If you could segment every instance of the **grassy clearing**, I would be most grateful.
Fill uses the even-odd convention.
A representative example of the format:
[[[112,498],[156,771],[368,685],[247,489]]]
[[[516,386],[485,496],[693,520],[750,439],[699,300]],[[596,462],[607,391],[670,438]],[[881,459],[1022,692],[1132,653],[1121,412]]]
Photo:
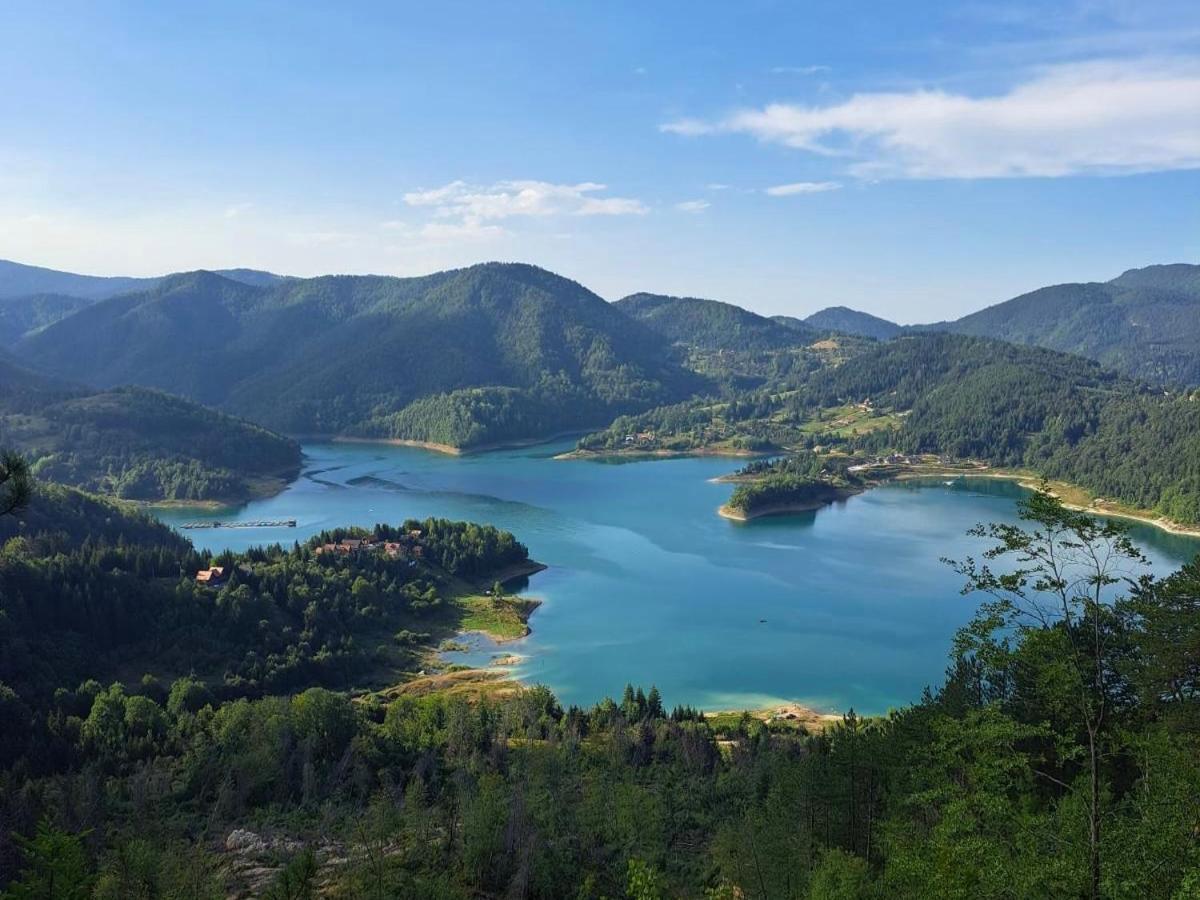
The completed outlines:
[[[526,621],[538,605],[538,601],[517,597],[497,597],[474,594],[469,594],[455,598],[454,602],[462,612],[458,625],[462,631],[480,631],[499,641],[512,640],[524,637],[530,631]]]

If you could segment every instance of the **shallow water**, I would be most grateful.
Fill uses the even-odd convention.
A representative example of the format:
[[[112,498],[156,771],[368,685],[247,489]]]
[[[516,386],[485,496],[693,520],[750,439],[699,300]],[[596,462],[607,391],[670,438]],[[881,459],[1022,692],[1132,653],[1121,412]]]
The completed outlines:
[[[735,524],[714,514],[732,488],[709,480],[738,468],[735,460],[707,458],[614,462],[552,460],[565,444],[461,457],[383,445],[307,444],[305,471],[283,494],[215,517],[227,520],[296,518],[297,528],[192,530],[185,532],[197,545],[216,549],[304,539],[323,528],[437,516],[488,522],[513,531],[549,569],[533,577],[525,593],[545,601],[531,620],[532,636],[497,648],[482,640],[454,661],[486,664],[494,653],[525,655],[517,675],[550,685],[564,703],[590,704],[607,695],[618,696],[626,683],[658,686],[668,706],[685,703],[707,708],[761,707],[788,700],[828,709],[880,713],[918,698],[923,687],[941,682],[953,631],[969,619],[977,601],[959,595],[960,579],[938,560],[979,554],[984,545],[964,532],[979,521],[1015,521],[1015,502],[1025,491],[1011,482],[978,479],[898,483],[878,488],[814,513]],[[1166,573],[1200,551],[1200,542],[1139,525],[1132,532],[1157,572]],[[160,515],[173,525],[206,517],[196,511],[173,510]]]

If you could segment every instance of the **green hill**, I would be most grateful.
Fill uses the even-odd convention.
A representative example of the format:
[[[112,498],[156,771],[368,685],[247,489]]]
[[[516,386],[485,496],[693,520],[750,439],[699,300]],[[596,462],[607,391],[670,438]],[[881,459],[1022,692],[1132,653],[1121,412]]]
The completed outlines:
[[[811,341],[816,335],[808,329],[789,327],[734,305],[713,300],[639,293],[619,299],[614,305],[627,315],[643,323],[673,343],[704,350],[764,351],[800,346]]]
[[[0,447],[17,449],[30,458],[39,477],[129,499],[148,500],[211,500],[236,501],[277,489],[300,469],[299,445],[259,427],[158,391],[127,387],[95,392],[39,376],[0,356]]]
[[[61,271],[0,259],[0,299],[32,298],[40,295],[51,294],[93,301],[133,291],[149,289],[160,283],[164,277],[94,276]],[[249,284],[262,285],[277,283],[286,277],[258,270],[238,268],[218,271],[222,276]]]
[[[886,340],[896,336],[902,332],[902,326],[882,318],[842,306],[825,308],[801,320],[792,319],[788,323],[800,321],[809,328],[821,331],[832,331],[882,340]],[[789,317],[774,317],[777,322]]]
[[[1041,348],[1027,348],[994,340],[947,334],[903,336],[857,356],[852,364],[816,372],[798,401],[821,407],[869,400],[874,406],[904,412],[902,424],[851,441],[860,448],[941,454],[1028,469],[1081,486],[1098,495],[1163,514],[1182,522],[1200,522],[1200,395],[1168,396],[1106,369],[1094,361]]]
[[[60,294],[37,294],[23,297],[0,298],[0,346],[10,346],[31,332],[59,321],[88,306],[92,300]]]
[[[1070,283],[1042,288],[953,321],[923,326],[921,330],[943,330],[1062,350],[1095,359],[1114,369],[1157,384],[1200,384],[1200,265],[1174,264],[1135,269],[1105,283]]]
[[[130,382],[171,391],[288,432],[359,435],[432,441],[462,446],[528,438],[609,421],[613,416],[686,396],[699,379],[666,360],[666,342],[578,284],[532,266],[494,263],[417,278],[331,276],[256,287],[204,272],[169,277],[152,290],[105,299],[22,341],[15,351],[50,372],[101,387]]]

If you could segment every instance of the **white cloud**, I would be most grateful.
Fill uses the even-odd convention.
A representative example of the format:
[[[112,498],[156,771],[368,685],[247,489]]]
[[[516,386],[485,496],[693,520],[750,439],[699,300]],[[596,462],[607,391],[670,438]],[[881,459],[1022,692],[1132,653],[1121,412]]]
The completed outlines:
[[[836,190],[841,187],[841,183],[830,181],[823,181],[819,182],[799,182],[783,184],[769,187],[763,190],[767,195],[776,197],[827,192]]]
[[[633,198],[597,196],[608,189],[605,185],[592,182],[561,184],[532,180],[509,180],[486,186],[477,186],[458,180],[439,188],[404,194],[404,201],[411,206],[433,207],[435,216],[441,218],[459,218],[462,222],[476,224],[516,217],[545,217],[559,215],[588,216],[639,215],[649,211],[641,201]]]
[[[707,209],[711,206],[710,202],[702,199],[698,199],[676,203],[675,208],[680,211],[693,214],[700,213]]]
[[[780,103],[738,111],[718,121],[684,119],[659,126],[662,131],[690,136],[718,133],[739,133],[821,155],[847,158],[850,173],[864,177],[937,178],[1051,177],[1084,174],[1126,174],[1200,167],[1200,63],[1165,59],[1157,62],[1101,61],[1047,67],[1001,95],[974,97],[937,90],[856,94],[842,102],[822,107]]]

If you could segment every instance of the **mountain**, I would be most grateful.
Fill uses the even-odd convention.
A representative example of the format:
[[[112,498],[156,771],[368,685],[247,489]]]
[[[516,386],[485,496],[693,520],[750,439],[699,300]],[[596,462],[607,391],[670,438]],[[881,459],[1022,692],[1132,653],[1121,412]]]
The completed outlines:
[[[164,277],[92,276],[61,271],[0,259],[0,300],[45,295],[57,295],[94,301],[133,291],[149,289],[161,282]],[[248,284],[263,285],[278,283],[287,277],[252,269],[239,268],[217,271],[225,277]]]
[[[696,389],[698,377],[669,362],[667,342],[575,282],[529,265],[491,263],[417,278],[334,276],[253,286],[206,271],[170,276],[150,289],[105,299],[20,341],[14,352],[47,372],[100,387],[131,383],[167,390],[291,433],[344,434],[425,441],[464,447],[528,438],[608,422],[616,415],[681,398]]]
[[[10,346],[31,332],[64,319],[95,301],[61,294],[36,294],[27,296],[0,298],[0,346]]]
[[[831,331],[883,340],[891,339],[902,332],[902,326],[882,318],[842,306],[824,308],[802,320],[791,319],[787,324],[801,320],[807,327],[820,331]],[[789,317],[774,317],[777,322]]]
[[[734,305],[715,300],[637,293],[617,300],[614,306],[626,315],[643,323],[673,343],[706,350],[774,350],[803,345],[816,337],[815,333],[802,327],[790,327]]]
[[[125,498],[143,500],[207,500],[238,501],[275,489],[297,473],[300,463],[299,445],[259,427],[158,391],[127,387],[98,391],[81,388],[38,375],[0,354],[0,447],[16,449],[31,459],[35,474],[40,478]]]
[[[1097,360],[1121,372],[1158,384],[1200,384],[1200,265],[1176,264],[1129,270],[1111,281],[1100,283],[1073,283],[1044,287],[953,321],[922,326],[920,330],[937,330],[988,337],[1071,352]]]

